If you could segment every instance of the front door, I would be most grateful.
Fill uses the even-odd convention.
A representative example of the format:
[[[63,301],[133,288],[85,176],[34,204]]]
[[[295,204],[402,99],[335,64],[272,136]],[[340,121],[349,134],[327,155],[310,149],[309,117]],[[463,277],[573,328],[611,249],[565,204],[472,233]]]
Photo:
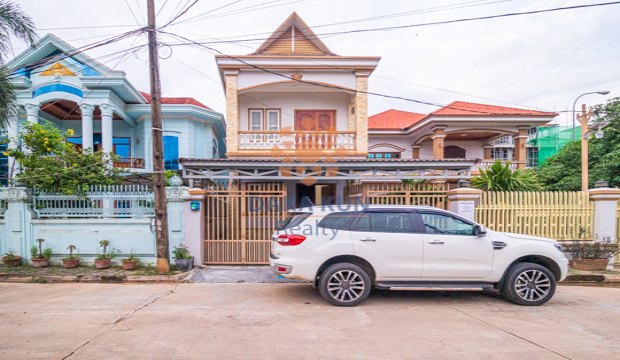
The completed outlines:
[[[422,235],[414,230],[412,213],[403,211],[388,211],[374,212],[370,211],[363,213],[350,229],[350,233],[355,255],[362,257],[372,264],[376,273],[376,279],[380,281],[396,281],[419,280],[422,274],[423,244]]]
[[[336,139],[334,134],[315,133],[318,132],[336,132],[336,110],[295,110],[295,119],[294,130],[297,131],[309,132],[306,134],[297,134],[295,140],[297,149],[317,149],[334,148]]]
[[[419,212],[418,222],[424,226],[422,237],[424,241],[424,259],[422,277],[429,280],[437,280],[441,279],[452,280],[480,280],[490,275],[493,264],[493,243],[487,235],[481,236],[474,235],[474,224],[452,216],[446,213],[428,211],[430,212]]]

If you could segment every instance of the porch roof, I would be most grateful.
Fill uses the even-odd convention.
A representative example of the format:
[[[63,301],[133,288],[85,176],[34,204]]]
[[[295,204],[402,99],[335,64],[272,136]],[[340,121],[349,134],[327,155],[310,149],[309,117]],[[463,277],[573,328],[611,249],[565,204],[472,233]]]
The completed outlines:
[[[304,163],[297,160],[291,163],[286,163],[273,159],[255,158],[211,159],[180,158],[178,162],[182,165],[183,177],[188,180],[223,179],[272,180],[300,180],[308,176],[318,180],[391,180],[414,179],[462,179],[471,177],[471,168],[480,163],[480,159],[375,159],[343,159],[328,163],[321,161],[311,164]]]

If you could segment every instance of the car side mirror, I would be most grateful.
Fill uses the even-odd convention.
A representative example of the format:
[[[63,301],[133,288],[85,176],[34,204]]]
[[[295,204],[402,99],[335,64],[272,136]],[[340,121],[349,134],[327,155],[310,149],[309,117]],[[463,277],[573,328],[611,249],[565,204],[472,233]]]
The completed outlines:
[[[485,230],[487,229],[482,226],[478,224],[474,225],[474,235],[480,237],[486,235],[487,231]]]

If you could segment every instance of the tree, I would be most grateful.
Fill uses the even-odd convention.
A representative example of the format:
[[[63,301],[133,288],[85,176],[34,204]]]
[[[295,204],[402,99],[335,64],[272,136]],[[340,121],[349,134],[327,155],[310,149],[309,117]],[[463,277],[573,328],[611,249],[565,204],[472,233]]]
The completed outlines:
[[[595,182],[601,180],[609,181],[611,187],[620,187],[620,98],[609,99],[606,104],[599,104],[592,108],[595,122],[602,121],[610,122],[603,130],[604,134],[603,138],[599,139],[592,137],[588,140],[589,154],[589,188],[593,187]],[[543,183],[545,190],[568,191],[581,191],[581,140],[576,140],[567,144],[556,154],[546,159],[538,174]]]
[[[118,159],[115,154],[87,149],[82,151],[66,141],[58,129],[48,124],[43,125],[31,123],[25,126],[21,135],[22,145],[26,150],[18,149],[8,149],[4,154],[15,158],[16,162],[20,169],[20,173],[15,176],[15,181],[27,187],[36,187],[42,190],[53,191],[60,191],[65,194],[84,193],[90,185],[116,185],[122,182],[123,169],[113,168],[113,162]],[[10,169],[9,180],[15,169]],[[4,139],[5,143],[14,139]],[[72,131],[68,130],[68,135],[72,135]]]
[[[0,0],[0,128],[8,126],[9,114],[13,114],[17,112],[17,105],[15,88],[10,81],[10,77],[11,71],[3,65],[6,55],[11,48],[10,37],[11,35],[32,45],[34,41],[38,38],[33,20],[21,10],[19,6],[9,1],[4,0]]]
[[[499,160],[495,160],[494,164],[486,170],[479,168],[480,175],[471,178],[472,186],[474,188],[487,191],[536,191],[543,190],[535,172],[529,169],[523,169],[519,168],[513,171],[510,168],[510,162],[503,163]]]

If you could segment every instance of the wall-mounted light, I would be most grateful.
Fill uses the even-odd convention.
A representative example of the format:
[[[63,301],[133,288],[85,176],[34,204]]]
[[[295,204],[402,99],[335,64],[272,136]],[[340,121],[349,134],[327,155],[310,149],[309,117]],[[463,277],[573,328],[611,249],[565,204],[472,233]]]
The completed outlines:
[[[140,143],[140,139],[138,138],[136,138],[136,143]]]

